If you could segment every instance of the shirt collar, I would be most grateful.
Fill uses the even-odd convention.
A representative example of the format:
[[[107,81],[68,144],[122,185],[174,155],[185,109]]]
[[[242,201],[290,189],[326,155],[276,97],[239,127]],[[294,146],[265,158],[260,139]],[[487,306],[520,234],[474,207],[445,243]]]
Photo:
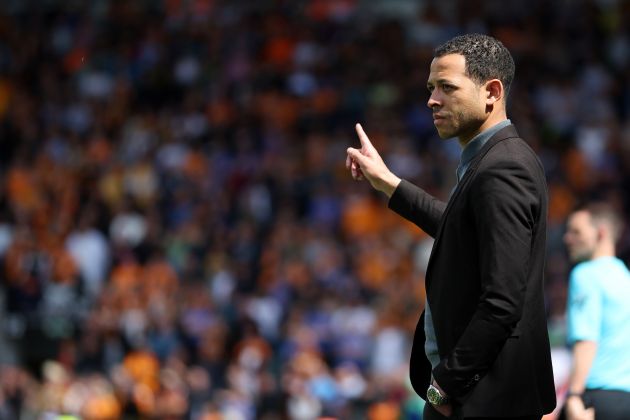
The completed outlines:
[[[507,119],[502,121],[480,133],[468,142],[464,147],[461,154],[460,163],[460,167],[467,167],[472,160],[482,148],[489,139],[496,133],[503,128],[511,124],[511,120]]]

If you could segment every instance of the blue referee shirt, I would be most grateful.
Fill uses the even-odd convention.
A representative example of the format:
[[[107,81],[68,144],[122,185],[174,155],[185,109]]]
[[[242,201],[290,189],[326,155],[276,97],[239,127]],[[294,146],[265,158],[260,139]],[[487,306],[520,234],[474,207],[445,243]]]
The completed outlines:
[[[597,342],[597,352],[586,382],[586,388],[630,391],[630,273],[624,263],[616,257],[602,257],[594,260],[584,262],[575,266],[570,275],[568,303],[568,343],[572,346],[576,341],[585,340]]]

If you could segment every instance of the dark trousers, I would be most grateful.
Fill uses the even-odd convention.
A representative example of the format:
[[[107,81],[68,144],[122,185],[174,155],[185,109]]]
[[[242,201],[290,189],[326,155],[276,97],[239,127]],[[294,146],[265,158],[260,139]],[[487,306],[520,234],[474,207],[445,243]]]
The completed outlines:
[[[593,407],[595,411],[595,420],[626,420],[630,419],[630,392],[607,390],[599,390],[591,389],[585,391],[583,395],[583,399],[585,407],[589,408]],[[563,409],[558,420],[564,420],[566,417]]]
[[[540,420],[542,416],[532,416],[516,417],[502,418],[494,417],[490,418],[482,417],[462,417],[460,413],[455,412],[451,417],[447,417],[443,416],[438,412],[428,403],[426,403],[424,408],[422,420],[442,420],[446,419],[461,420],[523,420]]]

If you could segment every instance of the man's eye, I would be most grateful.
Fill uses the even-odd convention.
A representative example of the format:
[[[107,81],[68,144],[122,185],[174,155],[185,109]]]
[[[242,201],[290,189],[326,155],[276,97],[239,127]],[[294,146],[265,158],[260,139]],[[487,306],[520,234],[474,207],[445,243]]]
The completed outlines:
[[[429,92],[433,92],[434,88],[433,86],[427,86],[427,88]]]
[[[443,91],[448,92],[452,91],[455,88],[451,85],[443,85],[442,87]]]

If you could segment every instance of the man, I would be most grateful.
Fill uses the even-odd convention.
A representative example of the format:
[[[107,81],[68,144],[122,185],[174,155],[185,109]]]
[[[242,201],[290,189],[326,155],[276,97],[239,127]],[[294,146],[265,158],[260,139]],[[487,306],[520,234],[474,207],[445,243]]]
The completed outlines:
[[[448,202],[444,203],[417,187],[391,173],[360,126],[356,126],[362,149],[348,148],[347,165],[355,179],[367,179],[375,189],[382,191],[389,197],[389,207],[433,236],[435,240],[426,275],[427,303],[415,333],[410,365],[410,375],[415,391],[429,402],[425,407],[424,418],[509,418],[538,419],[555,408],[555,395],[543,297],[543,279],[546,233],[547,193],[543,168],[532,150],[518,135],[506,114],[506,99],[514,73],[514,64],[510,52],[497,40],[486,35],[473,34],[456,37],[436,49],[427,85],[431,94],[427,104],[433,112],[434,123],[441,138],[457,137],[463,151],[457,172],[458,182]]]
[[[615,256],[615,245],[621,231],[621,219],[611,206],[604,203],[592,203],[575,210],[568,219],[565,240],[570,260],[576,264],[570,275],[568,306],[568,340],[572,348],[573,360],[569,383],[569,391],[564,408],[567,420],[576,420],[596,418],[610,420],[630,419],[630,315],[630,273],[624,263]]]

